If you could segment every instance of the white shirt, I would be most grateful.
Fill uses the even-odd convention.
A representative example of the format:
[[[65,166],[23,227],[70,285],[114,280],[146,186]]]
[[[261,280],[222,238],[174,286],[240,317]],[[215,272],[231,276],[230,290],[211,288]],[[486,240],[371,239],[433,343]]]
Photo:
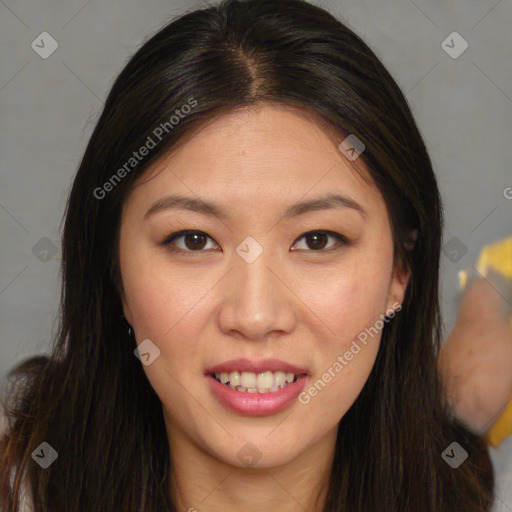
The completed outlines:
[[[492,512],[512,512],[512,435],[508,435],[500,444],[496,449],[489,447],[489,452],[495,475],[495,501]]]

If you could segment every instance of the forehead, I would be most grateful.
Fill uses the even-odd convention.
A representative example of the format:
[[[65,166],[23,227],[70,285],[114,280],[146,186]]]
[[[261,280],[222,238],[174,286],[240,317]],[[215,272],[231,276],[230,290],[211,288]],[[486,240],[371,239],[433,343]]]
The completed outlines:
[[[371,179],[368,171],[360,158],[351,163],[337,148],[346,135],[337,131],[309,110],[280,104],[261,104],[255,107],[239,109],[222,115],[200,128],[175,149],[162,156],[148,168],[136,182],[132,192],[133,200],[140,205],[156,200],[166,192],[180,192],[202,198],[206,196],[214,202],[232,206],[251,205],[267,208],[282,208],[296,201],[338,192],[352,197],[359,202],[380,208],[384,205],[382,197]]]

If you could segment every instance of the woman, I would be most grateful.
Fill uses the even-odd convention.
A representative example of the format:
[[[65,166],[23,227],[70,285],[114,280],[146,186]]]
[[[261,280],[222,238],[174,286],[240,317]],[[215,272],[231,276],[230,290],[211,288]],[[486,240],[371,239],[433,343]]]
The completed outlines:
[[[242,3],[234,1],[187,14],[162,29],[135,54],[115,82],[83,157],[69,198],[63,240],[62,324],[51,358],[35,358],[17,369],[22,383],[13,399],[12,430],[2,443],[2,510],[14,511],[23,478],[34,500],[34,510],[65,511],[261,510],[264,505],[284,511],[491,511],[493,473],[483,441],[450,416],[438,378],[436,360],[440,338],[438,280],[443,211],[429,157],[403,94],[373,52],[346,27],[323,10],[298,0],[254,0]]]

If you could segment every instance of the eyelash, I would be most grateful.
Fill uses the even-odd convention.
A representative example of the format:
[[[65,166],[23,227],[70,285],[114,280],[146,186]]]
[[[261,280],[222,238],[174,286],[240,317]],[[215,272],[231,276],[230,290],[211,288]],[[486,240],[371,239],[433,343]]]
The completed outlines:
[[[171,246],[176,240],[190,234],[197,234],[204,235],[212,240],[214,239],[202,231],[196,230],[182,230],[168,235],[159,245],[166,246],[172,253],[197,253],[206,252],[205,250],[201,249],[195,251],[188,249],[175,248],[177,246],[171,247]],[[336,232],[325,230],[312,230],[303,234],[294,241],[292,245],[309,235],[316,234],[326,235],[326,236],[331,237],[337,240],[338,246],[331,247],[327,249],[311,250],[307,252],[322,253],[327,253],[341,249],[344,246],[349,244],[349,240],[344,236]]]

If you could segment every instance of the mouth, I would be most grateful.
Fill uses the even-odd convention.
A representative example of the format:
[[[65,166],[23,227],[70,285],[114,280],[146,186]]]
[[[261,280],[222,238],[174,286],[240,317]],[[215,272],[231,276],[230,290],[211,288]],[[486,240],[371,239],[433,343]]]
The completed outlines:
[[[214,397],[225,407],[238,414],[246,416],[263,416],[275,414],[291,406],[307,384],[310,373],[305,367],[300,367],[278,359],[253,360],[239,358],[230,360],[206,369],[204,375]]]
[[[258,393],[262,394],[269,393],[275,393],[293,384],[302,377],[307,375],[307,372],[298,373],[281,371],[266,371],[257,373],[246,371],[235,371],[229,372],[210,372],[207,374],[219,383],[233,390],[244,393]]]
[[[308,378],[308,373],[299,373],[279,371],[267,371],[256,373],[236,370],[229,372],[207,372],[205,376],[211,392],[219,403],[231,411],[244,416],[266,416],[276,414],[292,406],[307,384]]]

